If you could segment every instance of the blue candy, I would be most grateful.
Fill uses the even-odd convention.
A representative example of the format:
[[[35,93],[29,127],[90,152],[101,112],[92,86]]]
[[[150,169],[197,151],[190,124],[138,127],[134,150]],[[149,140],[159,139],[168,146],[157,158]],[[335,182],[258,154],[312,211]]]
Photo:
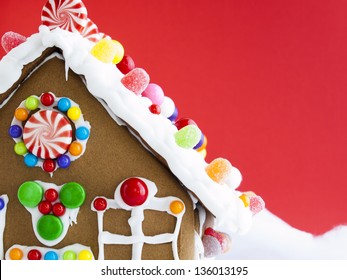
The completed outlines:
[[[57,253],[53,251],[50,251],[46,252],[44,256],[44,260],[58,260],[59,258]]]
[[[65,155],[62,155],[57,158],[57,163],[59,167],[63,168],[67,168],[69,167],[71,162],[69,156]]]
[[[29,167],[34,167],[36,166],[38,162],[38,158],[34,155],[30,153],[28,153],[24,158],[24,163]]]
[[[61,98],[58,102],[58,109],[63,112],[67,112],[70,109],[71,105],[71,101],[67,98]]]
[[[83,126],[82,126],[76,129],[76,138],[80,140],[84,140],[88,139],[88,138],[90,134],[89,129]]]
[[[0,198],[0,212],[5,206],[5,200],[4,202],[3,198]]]

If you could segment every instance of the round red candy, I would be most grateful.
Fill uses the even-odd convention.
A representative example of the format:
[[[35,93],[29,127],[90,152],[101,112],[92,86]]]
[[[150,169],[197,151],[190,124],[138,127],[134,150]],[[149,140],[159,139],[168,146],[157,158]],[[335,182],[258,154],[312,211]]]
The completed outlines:
[[[155,104],[152,104],[149,108],[149,109],[151,113],[159,115],[161,113],[161,109],[159,105]]]
[[[96,198],[93,203],[94,207],[97,211],[104,211],[107,207],[107,202],[105,198],[103,198],[99,197],[101,198]]]
[[[46,106],[50,106],[53,105],[54,101],[54,96],[50,93],[44,93],[43,95],[42,93],[40,100],[42,105]]]
[[[28,260],[40,260],[42,256],[41,252],[36,249],[33,249],[29,251],[27,255]]]
[[[192,119],[186,118],[182,118],[178,120],[175,123],[175,125],[177,128],[179,130],[184,127],[190,125],[196,125],[196,124]]]
[[[148,194],[148,188],[146,184],[141,180],[137,178],[129,178],[122,183],[120,191],[121,196],[123,200],[127,205],[132,206],[138,206],[143,204],[147,200]]]
[[[126,74],[135,68],[135,64],[133,60],[130,56],[126,55],[124,55],[122,60],[116,65],[119,70],[125,75]]]
[[[57,203],[53,205],[52,210],[53,214],[58,217],[59,217],[65,214],[66,209],[64,205],[61,203]]]
[[[55,161],[51,159],[46,159],[45,161],[44,159],[43,166],[43,170],[46,172],[50,173],[54,171],[56,167]]]
[[[52,209],[52,206],[50,202],[48,201],[41,201],[38,206],[38,210],[44,215],[46,215],[50,213]]]
[[[58,199],[58,192],[56,190],[51,188],[51,189],[46,190],[44,195],[46,200],[50,202],[53,202]]]

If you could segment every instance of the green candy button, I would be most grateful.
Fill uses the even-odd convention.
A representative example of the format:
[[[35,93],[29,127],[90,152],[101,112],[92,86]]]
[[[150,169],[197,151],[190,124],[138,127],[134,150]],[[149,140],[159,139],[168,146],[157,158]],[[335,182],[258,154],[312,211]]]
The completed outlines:
[[[80,184],[73,182],[72,182],[65,184],[61,189],[59,194],[59,198],[62,204],[66,207],[71,209],[72,208],[76,208],[80,207],[83,203],[85,199],[86,194],[84,189]]]
[[[41,201],[43,196],[43,189],[38,183],[31,181],[29,181],[24,183],[19,187],[17,195],[20,202],[23,206],[32,208],[37,206]]]
[[[46,240],[54,240],[56,239],[62,234],[63,230],[63,224],[61,220],[57,217],[53,215],[49,214],[50,215],[45,215],[40,218],[37,223],[37,231],[42,238]]]
[[[75,252],[70,250],[69,251],[65,251],[63,255],[63,260],[76,260],[77,258],[77,256]]]

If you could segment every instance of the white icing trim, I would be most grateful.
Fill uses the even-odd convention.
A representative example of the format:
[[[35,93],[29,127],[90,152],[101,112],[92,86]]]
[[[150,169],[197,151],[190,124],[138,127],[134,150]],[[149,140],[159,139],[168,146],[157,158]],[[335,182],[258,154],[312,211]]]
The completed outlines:
[[[90,93],[98,99],[103,100],[108,106],[110,111],[119,118],[123,120],[139,133],[142,139],[156,152],[165,159],[171,171],[182,183],[186,187],[199,198],[202,203],[216,218],[216,229],[225,232],[237,232],[244,233],[251,227],[252,213],[244,205],[234,190],[234,181],[238,182],[241,177],[232,180],[233,184],[229,186],[227,184],[221,185],[213,181],[205,172],[206,162],[198,152],[181,148],[176,143],[173,136],[178,129],[171,122],[162,115],[155,115],[150,113],[147,106],[142,97],[137,96],[124,87],[121,82],[122,74],[115,65],[103,63],[90,54],[93,43],[79,35],[59,29],[51,30],[44,26],[40,26],[39,33],[33,35],[25,42],[7,54],[0,62],[0,92],[5,92],[19,79],[23,66],[33,61],[40,56],[45,49],[55,46],[61,49],[65,62],[66,69],[70,69],[77,74],[84,76],[86,85]]]
[[[17,248],[21,250],[23,253],[23,258],[20,260],[28,260],[28,259],[27,255],[29,251],[35,249],[41,252],[42,256],[42,260],[44,259],[44,255],[48,252],[51,251],[55,252],[58,256],[58,260],[63,260],[63,256],[66,251],[74,251],[78,257],[79,253],[84,250],[85,250],[89,251],[92,255],[92,260],[95,260],[94,256],[90,247],[76,243],[76,244],[69,245],[64,247],[60,249],[55,249],[37,246],[25,246],[16,244],[12,246],[6,251],[5,258],[7,260],[11,260],[10,256],[10,252],[13,248]]]
[[[4,202],[4,208],[0,210],[0,259],[1,261],[4,257],[4,250],[3,239],[3,235],[6,224],[6,219],[7,205],[9,200],[7,195],[1,195],[0,198],[2,198]]]
[[[183,201],[178,198],[172,196],[159,198],[155,196],[157,189],[156,185],[151,181],[144,178],[136,177],[145,182],[148,188],[148,196],[146,202],[139,206],[133,207],[126,204],[122,199],[120,193],[120,187],[124,181],[117,186],[114,199],[108,199],[103,197],[107,202],[107,208],[101,212],[95,209],[94,204],[94,200],[101,197],[96,197],[91,204],[91,209],[97,212],[98,228],[99,260],[104,260],[104,245],[109,244],[123,244],[132,245],[132,260],[140,260],[142,255],[142,250],[144,243],[151,244],[159,244],[172,242],[172,247],[174,259],[178,260],[179,258],[177,245],[179,232],[183,216],[185,212],[185,205],[183,210],[180,214],[175,214],[170,211],[170,203],[174,201],[180,201],[184,205]],[[144,219],[144,210],[152,210],[166,212],[176,218],[176,225],[173,233],[166,233],[153,236],[145,236],[142,229],[142,223]],[[131,236],[126,236],[108,232],[103,230],[103,214],[110,209],[122,209],[131,211],[131,216],[128,221],[131,231]]]

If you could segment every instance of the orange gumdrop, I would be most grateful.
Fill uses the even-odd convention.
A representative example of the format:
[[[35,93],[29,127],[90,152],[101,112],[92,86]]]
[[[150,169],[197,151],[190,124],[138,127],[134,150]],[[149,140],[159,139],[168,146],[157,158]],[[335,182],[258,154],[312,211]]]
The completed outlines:
[[[181,201],[177,200],[173,201],[172,201],[170,205],[170,209],[172,213],[176,214],[180,214],[184,209],[184,205]]]
[[[69,151],[71,155],[75,156],[79,156],[82,153],[83,149],[82,144],[78,142],[74,141],[76,142],[71,143],[70,148],[69,146]]]
[[[10,259],[13,260],[21,260],[23,257],[23,251],[21,249],[17,248],[14,248],[10,250],[9,255]]]
[[[27,120],[28,116],[28,111],[26,109],[22,108],[18,108],[15,110],[15,114],[14,115],[16,119],[20,121],[23,121]]]
[[[218,158],[214,160],[213,160],[205,169],[209,177],[214,181],[218,183],[223,183],[231,173],[232,167],[231,163],[227,160],[222,158]]]

